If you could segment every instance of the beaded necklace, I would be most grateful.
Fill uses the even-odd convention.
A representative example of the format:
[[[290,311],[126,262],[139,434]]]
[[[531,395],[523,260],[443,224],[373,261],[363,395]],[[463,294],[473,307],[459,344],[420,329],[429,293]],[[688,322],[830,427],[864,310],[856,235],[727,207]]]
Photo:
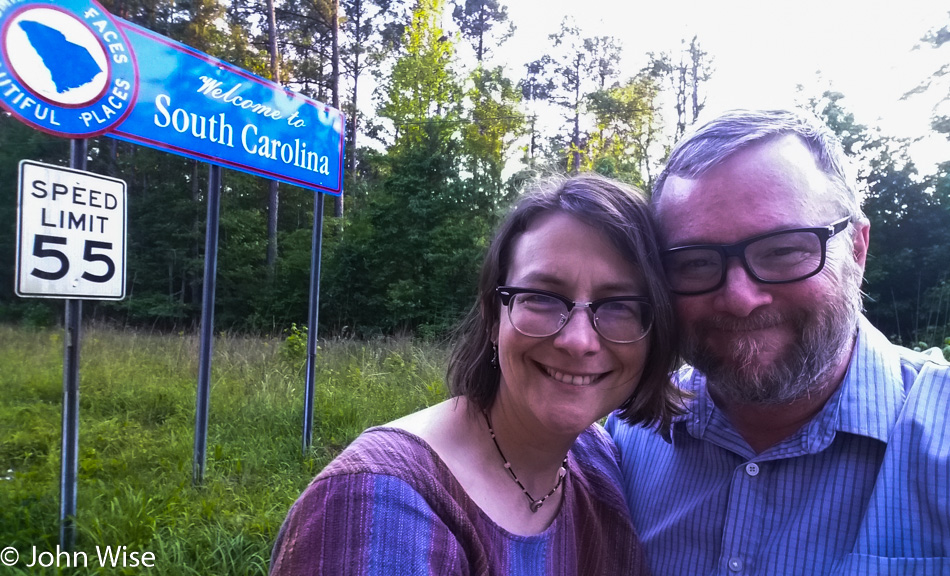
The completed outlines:
[[[503,453],[497,441],[487,409],[483,413],[491,438],[498,452],[504,463],[504,467],[514,481],[521,489],[529,502],[529,507],[532,513],[536,513],[546,500],[556,492],[561,485],[567,473],[567,458],[566,456],[558,472],[558,478],[554,486],[546,495],[539,499],[532,497],[526,488],[516,475],[507,459]]]

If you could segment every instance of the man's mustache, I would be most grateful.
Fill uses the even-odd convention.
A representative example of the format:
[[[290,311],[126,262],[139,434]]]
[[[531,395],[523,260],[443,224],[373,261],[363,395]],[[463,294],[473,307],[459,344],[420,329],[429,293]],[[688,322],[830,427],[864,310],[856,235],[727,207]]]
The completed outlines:
[[[710,316],[693,325],[700,330],[713,330],[729,332],[741,332],[765,329],[790,322],[785,314],[772,311],[761,311],[747,317],[741,318],[724,315]]]

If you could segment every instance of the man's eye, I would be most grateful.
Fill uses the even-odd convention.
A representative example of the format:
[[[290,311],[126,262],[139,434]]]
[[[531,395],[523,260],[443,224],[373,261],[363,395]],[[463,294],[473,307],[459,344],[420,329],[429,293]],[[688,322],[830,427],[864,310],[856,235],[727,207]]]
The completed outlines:
[[[812,257],[813,253],[810,248],[805,246],[792,244],[788,245],[772,247],[766,252],[757,256],[761,259],[776,262],[791,262],[803,260]]]
[[[721,262],[717,259],[698,256],[679,259],[675,260],[670,270],[673,273],[691,275],[703,274],[712,271],[718,271]]]
[[[791,256],[802,252],[802,250],[797,248],[791,247],[784,247],[782,248],[775,249],[764,255],[765,257],[772,258],[781,258]]]
[[[689,269],[700,269],[707,268],[712,266],[716,266],[719,264],[708,259],[693,259],[691,260],[685,261],[680,264],[680,268]]]

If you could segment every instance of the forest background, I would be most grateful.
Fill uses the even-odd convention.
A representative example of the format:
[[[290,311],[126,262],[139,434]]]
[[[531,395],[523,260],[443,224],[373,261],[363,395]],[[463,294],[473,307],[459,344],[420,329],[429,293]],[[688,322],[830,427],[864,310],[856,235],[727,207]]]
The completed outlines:
[[[327,202],[324,230],[319,335],[344,338],[399,334],[439,339],[457,322],[473,301],[478,263],[497,221],[525,184],[544,174],[595,171],[649,190],[672,144],[701,115],[716,62],[696,37],[683,39],[682,50],[646,54],[647,65],[633,72],[622,62],[620,39],[586,34],[567,18],[550,36],[550,52],[514,75],[495,62],[514,26],[499,0],[231,0],[102,0],[109,12],[343,109],[348,117],[344,196]],[[942,345],[950,330],[950,160],[921,171],[911,155],[911,140],[889,136],[875,126],[859,123],[843,103],[844,94],[829,89],[811,95],[801,90],[799,104],[817,113],[840,135],[858,167],[874,238],[865,281],[867,316],[892,339],[909,345]],[[104,137],[89,140],[88,170],[126,180],[129,186],[128,297],[120,302],[91,302],[84,306],[86,318],[120,326],[175,332],[195,328],[200,317],[207,168],[198,162]],[[217,330],[276,335],[307,319],[314,192],[231,171],[225,171],[215,317]],[[25,158],[66,166],[69,142],[34,131],[0,113],[0,321],[52,326],[61,318],[59,301],[21,300],[14,296],[17,162]],[[923,44],[937,49],[950,39],[950,21],[920,32]],[[950,62],[911,92],[945,90]],[[950,138],[950,117],[934,112],[931,130]],[[553,110],[560,115],[556,122],[538,121]]]

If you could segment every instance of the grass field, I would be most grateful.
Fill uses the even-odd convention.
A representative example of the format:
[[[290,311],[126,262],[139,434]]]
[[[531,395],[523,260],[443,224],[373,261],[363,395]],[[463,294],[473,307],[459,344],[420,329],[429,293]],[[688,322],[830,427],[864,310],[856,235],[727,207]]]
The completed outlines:
[[[361,431],[444,399],[445,347],[405,340],[322,342],[318,355],[312,449],[304,456],[301,450],[305,349],[296,334],[288,339],[219,335],[214,343],[206,473],[202,486],[192,485],[198,339],[190,334],[160,335],[84,327],[81,347],[79,464],[76,551],[86,552],[87,568],[63,568],[68,560],[82,564],[83,556],[58,557],[59,568],[27,568],[35,551],[55,553],[59,538],[59,503],[63,333],[61,329],[36,330],[0,325],[0,550],[13,546],[21,558],[12,569],[0,566],[3,574],[266,574],[272,543],[290,505],[316,473]],[[108,547],[133,552],[154,554],[154,568],[100,568],[98,558]]]

